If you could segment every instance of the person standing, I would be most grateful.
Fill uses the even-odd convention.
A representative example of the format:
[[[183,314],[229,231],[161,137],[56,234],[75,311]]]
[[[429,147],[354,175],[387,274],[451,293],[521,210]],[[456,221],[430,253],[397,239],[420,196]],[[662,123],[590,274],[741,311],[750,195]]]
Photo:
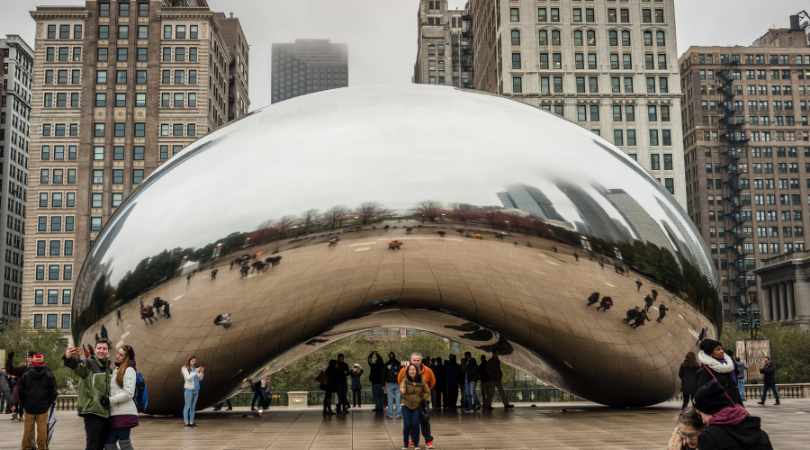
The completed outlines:
[[[649,311],[652,306],[654,302],[654,300],[650,294],[646,295],[644,299],[645,303],[645,307],[644,310],[645,312],[649,312]]]
[[[370,369],[369,380],[372,386],[372,392],[375,405],[374,411],[379,412],[384,410],[384,400],[383,387],[384,379],[383,374],[385,365],[380,355],[375,350],[368,356],[368,362]]]
[[[762,399],[758,403],[764,406],[768,390],[772,390],[775,400],[775,405],[780,405],[779,397],[775,386],[776,382],[775,377],[775,372],[776,368],[770,357],[765,357],[765,366],[759,366],[759,372],[764,375],[763,382]]]
[[[681,380],[681,390],[683,397],[683,402],[682,409],[688,408],[686,407],[690,405],[690,396],[693,400],[694,395],[698,388],[697,381],[697,373],[700,368],[700,364],[698,361],[694,352],[688,352],[684,360],[679,369],[679,377]]]
[[[387,394],[388,404],[388,418],[393,419],[395,410],[397,419],[401,418],[401,412],[400,408],[401,400],[401,395],[398,378],[398,375],[401,370],[401,364],[396,358],[394,352],[389,352],[388,356],[389,360],[385,363],[384,378],[386,384],[384,389]]]
[[[465,389],[467,393],[468,403],[469,410],[478,411],[481,407],[481,403],[478,398],[476,392],[476,388],[479,378],[479,368],[476,360],[472,357],[471,352],[465,352],[465,357],[467,361],[467,367],[465,373]]]
[[[481,383],[482,400],[482,404],[485,409],[489,409],[492,400],[490,396],[489,387],[490,386],[489,377],[487,370],[488,362],[485,355],[482,354],[480,358],[481,360],[478,366],[479,379]]]
[[[80,360],[77,356],[81,353],[81,348],[68,347],[64,359],[64,365],[75,373],[79,377],[77,399],[79,415],[83,417],[86,436],[86,450],[102,450],[106,442],[109,430],[109,400],[111,376],[110,361],[106,358],[109,354],[110,344],[108,340],[103,339],[96,342],[93,354],[88,359]]]
[[[491,395],[494,396],[494,388],[497,388],[505,409],[513,408],[515,405],[510,404],[503,387],[502,382],[503,374],[499,357],[499,349],[492,350],[492,356],[488,362],[487,369],[491,385]]]
[[[137,375],[134,350],[129,345],[118,349],[115,363],[116,367],[112,374],[112,381],[110,385],[110,430],[106,441],[105,450],[112,450],[119,446],[121,450],[133,450],[130,435],[131,429],[139,425],[137,408],[133,399],[135,394]]]
[[[189,429],[198,427],[194,423],[195,410],[200,388],[200,382],[204,376],[204,368],[201,364],[199,368],[196,367],[196,356],[190,356],[181,370],[184,381],[184,394],[185,404],[183,412],[184,424],[184,428]]]
[[[447,362],[445,365],[445,375],[447,394],[445,401],[445,408],[455,410],[457,407],[458,395],[457,374],[459,366],[456,360],[456,354],[450,354]]]
[[[699,450],[726,450],[745,449],[768,450],[773,448],[768,436],[761,428],[761,419],[750,415],[744,408],[737,407],[729,400],[726,390],[716,380],[712,380],[697,391],[694,398],[694,404],[695,408],[701,416],[704,424],[709,426],[699,435]]]
[[[467,392],[465,382],[466,378],[466,374],[467,362],[466,358],[461,358],[458,369],[456,375],[456,380],[458,385],[458,389],[461,394],[461,406],[462,412],[466,412],[470,409],[469,404],[469,400],[467,396]]]
[[[698,346],[700,346],[701,342],[705,339],[707,330],[707,328],[703,327],[698,337],[698,340],[696,344]]]
[[[703,365],[698,371],[697,376],[698,388],[702,387],[711,381],[717,380],[721,386],[725,389],[729,397],[733,403],[742,405],[738,389],[736,377],[734,360],[724,352],[720,342],[710,339],[705,339],[701,344],[701,352],[698,353],[698,361]]]
[[[36,426],[36,435],[37,449],[47,450],[47,426],[49,409],[56,399],[56,385],[55,378],[45,366],[43,356],[36,353],[32,359],[31,366],[22,377],[18,389],[19,402],[25,413],[25,422],[22,443],[22,449],[30,449],[34,438],[34,429]]]
[[[344,361],[344,354],[338,354],[338,365],[339,375],[337,379],[337,392],[338,396],[337,413],[347,413],[350,406],[347,398],[348,392],[348,382],[347,377],[349,377],[349,366]]]
[[[736,359],[736,365],[738,388],[742,400],[745,400],[745,373],[748,368],[748,366],[745,362],[741,362],[740,358],[738,356]]]
[[[640,326],[644,326],[647,320],[649,320],[646,310],[643,310],[639,312],[639,313],[636,317],[633,324],[630,326],[634,329],[636,329]]]
[[[435,376],[430,368],[422,364],[422,358],[420,353],[413,353],[411,356],[410,364],[407,368],[403,368],[398,375],[397,379],[400,384],[404,381],[407,369],[412,372],[415,370],[422,380],[426,388],[424,395],[424,402],[420,402],[422,408],[430,409],[430,391],[435,384]],[[426,448],[430,449],[434,448],[429,421],[421,421],[421,432],[424,437],[426,444]],[[419,427],[417,428],[416,433],[418,438]],[[408,411],[403,411],[404,415]],[[415,441],[418,443],[418,439]]]
[[[263,402],[263,398],[262,387],[261,385],[263,380],[259,380],[252,384],[251,388],[253,393],[253,396],[251,404],[251,411],[256,411],[255,404],[258,400],[259,411],[264,409]]]
[[[436,363],[432,369],[432,370],[436,379],[436,383],[433,389],[432,400],[433,409],[441,409],[444,404],[445,409],[447,405],[447,400],[445,366],[441,357],[436,357]]]
[[[327,381],[325,384],[321,384],[321,389],[324,390],[323,415],[335,415],[336,413],[332,411],[331,403],[332,397],[336,391],[337,381],[339,376],[338,365],[338,360],[330,360],[327,368],[325,372],[327,377]]]
[[[422,404],[422,398],[424,397],[429,401],[430,389],[420,374],[417,366],[410,365],[402,370],[407,372],[400,384],[399,392],[401,392],[403,425],[404,450],[418,448],[420,433],[420,415]],[[432,442],[428,441],[426,448],[433,448]]]
[[[364,371],[360,364],[354,364],[350,375],[351,377],[351,387],[353,395],[352,406],[358,408],[362,406],[361,397],[361,392],[362,388],[361,381],[361,377]]]
[[[657,319],[657,323],[661,323],[662,319],[666,316],[666,312],[668,311],[668,308],[666,307],[664,302],[662,301],[659,307],[659,316]]]
[[[8,378],[6,372],[4,368],[0,368],[0,414],[6,414],[5,403],[6,405],[6,399],[9,398],[10,388],[9,390]]]
[[[108,339],[108,332],[104,324],[102,324],[101,327],[101,335],[102,339]]]

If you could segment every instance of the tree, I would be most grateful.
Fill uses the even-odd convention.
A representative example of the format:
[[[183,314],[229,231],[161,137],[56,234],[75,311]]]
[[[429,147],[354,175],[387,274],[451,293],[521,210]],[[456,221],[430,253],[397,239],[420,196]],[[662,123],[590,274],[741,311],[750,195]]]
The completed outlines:
[[[0,348],[4,348],[9,352],[15,352],[13,365],[25,364],[27,351],[33,350],[43,355],[45,363],[55,375],[58,388],[63,391],[68,385],[76,380],[75,373],[63,365],[61,357],[65,354],[67,347],[67,342],[59,331],[42,327],[34,329],[30,321],[21,322],[11,321],[6,324],[5,330],[0,337]]]
[[[803,331],[797,328],[787,328],[776,322],[767,322],[759,329],[760,337],[771,339],[771,356],[776,369],[776,382],[781,383],[805,383],[810,381],[810,331]],[[735,340],[750,339],[749,332],[740,330],[736,323],[726,325],[723,335],[720,340],[724,348],[735,349]],[[758,371],[758,367],[749,366],[749,371]]]
[[[348,215],[349,214],[349,210],[346,206],[342,205],[338,205],[331,207],[323,214],[322,218],[323,222],[327,224],[332,228],[336,226],[341,225]]]
[[[296,225],[296,218],[293,216],[284,216],[273,224],[274,228],[278,229],[280,235],[285,233]]]
[[[299,223],[302,228],[303,228],[302,232],[306,232],[308,228],[312,225],[317,225],[319,217],[319,209],[310,209],[302,213]]]
[[[387,217],[391,213],[383,205],[377,202],[363,202],[358,208],[355,213],[362,223],[362,224],[366,224],[369,220],[379,218]]]
[[[434,200],[425,200],[427,201],[422,201],[416,204],[412,211],[415,216],[420,216],[424,218],[427,218],[431,221],[435,221],[435,219],[445,214],[445,210],[443,205],[441,202]]]

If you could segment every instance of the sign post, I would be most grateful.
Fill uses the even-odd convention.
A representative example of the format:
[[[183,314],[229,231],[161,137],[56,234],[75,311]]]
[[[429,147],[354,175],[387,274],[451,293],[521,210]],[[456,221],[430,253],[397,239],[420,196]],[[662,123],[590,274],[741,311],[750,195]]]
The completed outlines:
[[[735,341],[735,354],[743,362],[747,364],[749,368],[746,372],[746,380],[751,381],[762,381],[764,377],[759,371],[759,366],[765,366],[764,358],[771,358],[771,344],[770,339],[744,339]]]

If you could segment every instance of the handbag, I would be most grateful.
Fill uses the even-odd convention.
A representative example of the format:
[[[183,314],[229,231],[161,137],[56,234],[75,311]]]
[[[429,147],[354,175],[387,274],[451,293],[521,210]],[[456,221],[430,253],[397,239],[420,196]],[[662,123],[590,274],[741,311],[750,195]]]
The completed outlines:
[[[328,385],[329,381],[329,377],[325,371],[321,371],[318,376],[315,377],[315,381],[323,385]]]
[[[421,405],[420,412],[420,422],[429,422],[430,418],[430,410],[428,402],[423,398],[420,401]]]

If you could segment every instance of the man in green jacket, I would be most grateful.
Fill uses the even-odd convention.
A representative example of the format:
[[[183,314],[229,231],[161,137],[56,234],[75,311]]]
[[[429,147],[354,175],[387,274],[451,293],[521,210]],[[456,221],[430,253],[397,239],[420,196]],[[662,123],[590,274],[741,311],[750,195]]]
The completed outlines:
[[[86,450],[103,450],[106,442],[109,429],[109,398],[111,375],[110,363],[107,358],[111,344],[107,339],[101,339],[96,342],[94,353],[89,359],[80,360],[82,349],[69,347],[66,352],[64,359],[64,365],[73,370],[79,378],[78,385],[78,414],[83,417],[86,436]]]

